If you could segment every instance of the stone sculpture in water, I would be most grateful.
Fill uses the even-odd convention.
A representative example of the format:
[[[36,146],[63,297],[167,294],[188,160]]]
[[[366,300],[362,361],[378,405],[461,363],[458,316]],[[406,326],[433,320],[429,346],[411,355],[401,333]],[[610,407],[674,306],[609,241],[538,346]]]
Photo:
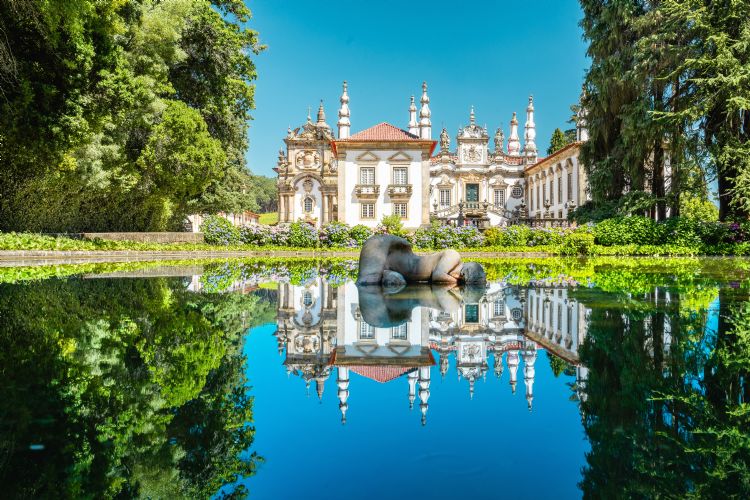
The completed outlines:
[[[454,250],[446,250],[433,254],[421,256],[414,254],[411,244],[405,239],[391,235],[377,235],[368,239],[363,246],[360,255],[357,286],[379,285],[389,288],[397,288],[408,283],[425,283],[449,285],[484,285],[486,278],[484,270],[479,263],[463,263],[459,253]]]

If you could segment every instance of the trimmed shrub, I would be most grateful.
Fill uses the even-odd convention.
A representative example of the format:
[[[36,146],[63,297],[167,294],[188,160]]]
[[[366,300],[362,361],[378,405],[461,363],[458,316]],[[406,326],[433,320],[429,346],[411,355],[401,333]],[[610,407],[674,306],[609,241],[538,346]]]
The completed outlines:
[[[206,243],[216,245],[231,245],[240,243],[240,230],[224,217],[211,215],[206,217],[200,227],[201,231],[204,235],[204,239]]]
[[[400,216],[394,214],[385,216],[384,216],[380,223],[376,228],[375,232],[379,234],[389,234],[405,238],[409,234],[404,228]]]
[[[558,252],[563,255],[573,256],[574,255],[592,255],[594,252],[594,248],[595,240],[593,235],[585,231],[574,231],[564,236],[562,243],[558,247]]]
[[[359,245],[363,245],[365,241],[371,237],[373,233],[370,228],[361,224],[359,224],[352,227],[349,234],[352,239]]]
[[[319,235],[320,242],[322,246],[341,247],[348,247],[355,246],[356,242],[350,237],[350,229],[348,225],[341,222],[333,221],[324,225],[321,229]]]
[[[700,246],[702,242],[700,234],[700,228],[703,224],[697,220],[683,217],[675,217],[667,219],[660,223],[663,231],[663,243],[688,247],[696,247]]]
[[[600,222],[594,226],[593,231],[596,243],[605,246],[635,244],[645,245],[656,244],[660,242],[662,235],[662,229],[656,222],[651,219],[640,216],[628,216],[608,219]]]
[[[569,232],[564,229],[554,228],[537,228],[531,230],[529,238],[527,241],[528,246],[554,245],[558,245],[562,243],[565,235]]]
[[[310,248],[319,246],[319,237],[318,232],[315,227],[305,222],[298,222],[293,223],[289,226],[288,245],[295,247]]]

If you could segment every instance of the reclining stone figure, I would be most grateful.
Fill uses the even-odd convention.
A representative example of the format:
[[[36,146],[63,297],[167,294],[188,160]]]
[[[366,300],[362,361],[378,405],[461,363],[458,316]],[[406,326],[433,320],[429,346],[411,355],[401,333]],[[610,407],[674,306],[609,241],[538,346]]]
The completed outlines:
[[[360,255],[357,285],[379,285],[389,288],[395,288],[410,283],[426,283],[446,285],[484,285],[487,276],[479,263],[463,263],[458,252],[454,250],[445,250],[438,253],[422,256],[414,254],[411,244],[405,239],[391,235],[377,235],[368,239],[363,246]]]

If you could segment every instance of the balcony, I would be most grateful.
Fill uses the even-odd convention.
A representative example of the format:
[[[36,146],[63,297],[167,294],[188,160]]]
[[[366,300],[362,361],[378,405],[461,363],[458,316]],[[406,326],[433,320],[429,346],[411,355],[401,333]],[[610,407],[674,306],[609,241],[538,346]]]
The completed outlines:
[[[388,194],[391,199],[398,199],[407,200],[411,197],[413,189],[411,184],[389,184],[387,190]]]
[[[355,187],[355,196],[360,199],[368,199],[373,200],[378,198],[380,189],[380,186],[376,184],[356,184]]]

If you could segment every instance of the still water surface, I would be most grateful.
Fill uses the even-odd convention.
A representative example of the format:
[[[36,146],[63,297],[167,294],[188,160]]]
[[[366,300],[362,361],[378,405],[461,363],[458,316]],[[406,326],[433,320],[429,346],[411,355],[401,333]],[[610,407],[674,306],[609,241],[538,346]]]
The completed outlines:
[[[494,279],[482,290],[409,287],[394,295],[356,288],[346,273],[335,275],[312,266],[291,272],[253,265],[240,272],[220,266],[95,275],[0,284],[0,310],[3,381],[0,396],[0,475],[9,498],[111,497],[194,498],[228,495],[265,499],[294,498],[536,498],[710,496],[720,490],[741,497],[748,492],[750,325],[747,278],[742,266],[728,266],[721,272],[698,265],[641,274],[604,267],[586,279],[518,280]]]

